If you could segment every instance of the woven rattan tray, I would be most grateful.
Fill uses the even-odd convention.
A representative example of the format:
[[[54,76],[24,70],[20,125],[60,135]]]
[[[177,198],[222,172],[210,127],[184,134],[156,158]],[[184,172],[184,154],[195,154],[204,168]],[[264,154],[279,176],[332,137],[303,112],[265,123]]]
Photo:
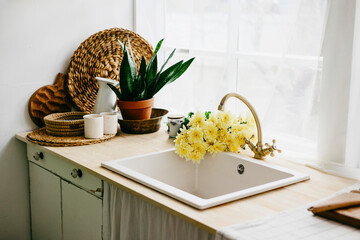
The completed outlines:
[[[46,127],[46,131],[49,135],[58,136],[77,136],[84,135],[84,121],[83,116],[88,113],[84,112],[67,112],[65,113],[55,113],[48,115],[44,118],[45,125]]]
[[[82,111],[89,112],[93,111],[98,89],[98,84],[94,77],[100,77],[107,78],[119,81],[119,74],[120,64],[123,54],[120,44],[117,39],[125,43],[129,38],[137,67],[139,68],[142,56],[144,56],[147,62],[149,61],[153,53],[153,48],[146,40],[139,35],[129,30],[118,28],[113,28],[107,30],[101,31],[91,36],[82,43],[74,53],[69,64],[67,72],[67,80],[66,84],[67,90],[76,106]]]
[[[116,134],[110,135],[105,135],[101,138],[95,139],[87,139],[83,136],[76,136],[66,137],[54,136],[50,135],[47,133],[45,128],[41,128],[36,130],[35,130],[30,133],[26,136],[26,139],[34,143],[45,146],[61,147],[78,146],[94,144],[103,142],[108,140],[114,137],[115,135]]]

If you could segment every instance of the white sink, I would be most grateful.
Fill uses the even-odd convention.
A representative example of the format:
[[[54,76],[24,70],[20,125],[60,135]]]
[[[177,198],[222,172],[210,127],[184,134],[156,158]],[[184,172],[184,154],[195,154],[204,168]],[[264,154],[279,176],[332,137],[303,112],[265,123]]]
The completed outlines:
[[[204,209],[224,203],[281,187],[301,181],[309,179],[308,175],[247,157],[239,154],[229,153],[220,153],[213,157],[207,154],[200,164],[193,164],[191,161],[187,162],[178,156],[173,149],[165,151],[122,159],[115,160],[102,163],[102,166],[145,185],[156,190],[199,209]],[[245,170],[240,174],[242,168]]]

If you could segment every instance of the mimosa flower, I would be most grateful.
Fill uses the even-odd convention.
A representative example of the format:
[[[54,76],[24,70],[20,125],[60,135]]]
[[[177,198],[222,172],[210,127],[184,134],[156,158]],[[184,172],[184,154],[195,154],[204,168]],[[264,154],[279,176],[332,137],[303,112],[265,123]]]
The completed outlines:
[[[184,142],[183,141],[180,145],[176,145],[176,150],[175,152],[179,155],[183,157],[187,155],[187,153],[192,151],[193,150],[189,144]]]
[[[224,112],[220,111],[219,113],[218,111],[218,126],[222,128],[227,128],[232,125],[233,121],[234,121],[234,117],[232,115],[229,111]]]
[[[195,151],[191,151],[193,152],[189,152],[186,158],[189,159],[191,159],[193,163],[198,162],[196,163],[200,163],[200,160],[204,158],[204,154],[200,154],[202,153]]]
[[[236,133],[232,132],[234,133],[229,134],[228,133],[226,137],[223,141],[226,146],[226,149],[231,152],[238,152],[240,146],[237,142],[235,137]]]
[[[202,142],[203,140],[203,133],[201,129],[202,128],[196,127],[190,127],[192,128],[188,129],[187,134],[187,138],[188,138],[190,142],[195,143]]]
[[[229,151],[232,152],[237,153],[239,151],[240,145],[236,142],[238,141],[233,140],[228,146]]]
[[[204,126],[203,130],[205,139],[207,141],[213,141],[217,138],[218,134],[218,129],[215,124],[208,122],[204,125]]]
[[[215,125],[217,124],[217,115],[213,113],[211,113],[208,120],[206,120],[210,123],[211,123]]]
[[[192,144],[192,146],[193,150],[202,154],[205,155],[207,148],[207,144],[204,142],[197,142],[199,143]]]
[[[198,112],[194,114],[190,119],[189,126],[191,126],[200,127],[204,125],[205,121],[205,115],[202,113]]]
[[[183,134],[178,134],[176,137],[175,141],[174,139],[175,145],[180,145],[181,141],[185,141],[185,138]]]
[[[226,148],[222,142],[216,141],[215,142],[211,142],[208,144],[208,148],[207,151],[213,155],[213,156],[220,152],[223,152],[225,149]]]
[[[175,143],[176,153],[188,161],[191,160],[198,163],[203,159],[205,154],[208,153],[215,155],[220,152],[227,151],[238,152],[241,147],[245,146],[245,137],[249,138],[256,133],[256,125],[252,116],[235,118],[230,112],[220,112],[216,113],[211,113],[207,120],[205,117],[205,113],[197,113],[192,116],[187,127],[185,126],[181,129],[181,133],[176,136]]]
[[[239,147],[244,147],[246,143],[245,142],[245,136],[241,133],[243,132],[237,132],[235,136],[234,135],[234,139],[236,143]]]
[[[227,139],[227,135],[230,133],[225,129],[222,128],[218,130],[218,140],[223,141],[223,142]]]

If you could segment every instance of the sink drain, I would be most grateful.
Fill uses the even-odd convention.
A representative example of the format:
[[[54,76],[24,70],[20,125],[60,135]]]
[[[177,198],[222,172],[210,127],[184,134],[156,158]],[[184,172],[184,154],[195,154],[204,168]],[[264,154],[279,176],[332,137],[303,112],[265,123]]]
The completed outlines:
[[[237,170],[239,174],[243,174],[245,170],[245,168],[243,164],[239,164],[237,167]]]

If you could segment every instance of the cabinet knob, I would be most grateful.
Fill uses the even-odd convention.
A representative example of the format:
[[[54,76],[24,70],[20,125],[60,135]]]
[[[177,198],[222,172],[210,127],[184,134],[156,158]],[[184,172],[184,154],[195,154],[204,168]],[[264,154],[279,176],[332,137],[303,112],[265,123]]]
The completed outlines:
[[[38,161],[39,161],[39,160],[44,158],[44,156],[42,152],[36,152],[33,156],[34,159]]]
[[[77,178],[77,177],[81,178],[82,176],[82,171],[79,169],[74,168],[71,173],[71,175],[73,178]]]

